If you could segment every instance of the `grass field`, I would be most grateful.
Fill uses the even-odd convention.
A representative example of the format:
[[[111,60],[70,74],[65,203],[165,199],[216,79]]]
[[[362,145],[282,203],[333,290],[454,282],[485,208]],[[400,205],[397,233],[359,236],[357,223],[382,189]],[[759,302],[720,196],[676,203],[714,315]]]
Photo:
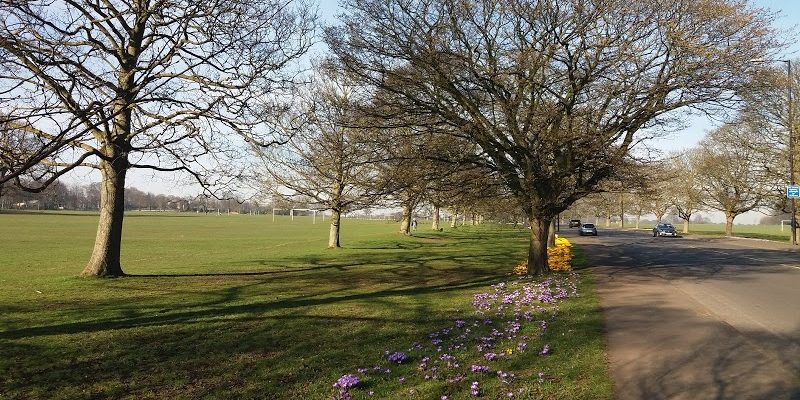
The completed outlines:
[[[734,236],[765,239],[789,243],[791,232],[787,224],[782,232],[780,225],[734,225],[733,230]],[[725,229],[725,224],[690,224],[690,234],[705,235],[724,235]],[[682,224],[678,224],[676,227],[680,233],[682,230]]]
[[[782,232],[780,225],[756,225],[734,224],[733,229],[734,236],[740,237],[755,238],[789,243],[791,233],[787,222]],[[689,235],[697,235],[724,236],[725,230],[725,224],[721,223],[715,224],[707,224],[691,223],[689,227]],[[654,224],[650,222],[641,224],[639,229],[644,230],[651,230]],[[677,231],[682,234],[683,228],[682,222],[673,224]],[[605,227],[605,223],[601,222],[596,225],[601,228]],[[633,225],[627,222],[626,228],[631,229]],[[618,224],[614,224],[610,227],[618,227]]]
[[[83,279],[77,277],[90,253],[98,216],[78,213],[57,214],[0,214],[0,398],[153,398],[205,398],[330,399],[339,393],[331,386],[340,377],[364,367],[393,368],[391,374],[364,373],[353,398],[401,399],[468,398],[472,380],[480,381],[482,398],[498,398],[512,388],[517,398],[611,399],[612,389],[606,363],[602,321],[588,275],[578,274],[579,296],[561,302],[557,315],[545,310],[518,333],[530,336],[529,349],[489,362],[473,352],[453,350],[465,368],[474,363],[490,364],[492,373],[478,376],[441,372],[439,378],[426,380],[417,367],[430,348],[412,347],[413,342],[428,343],[432,332],[441,332],[459,319],[475,325],[474,331],[488,336],[490,327],[472,311],[475,293],[492,293],[492,285],[514,279],[507,274],[525,254],[527,232],[491,226],[461,228],[440,233],[421,229],[415,238],[396,234],[397,226],[381,221],[344,220],[341,250],[326,250],[328,224],[308,219],[271,221],[271,216],[167,214],[133,214],[126,217],[123,244],[123,268],[129,277],[114,279]],[[399,366],[387,364],[385,351],[406,351],[410,361]],[[517,375],[507,386],[494,373],[498,368]],[[549,356],[538,355],[544,343],[553,350]],[[550,325],[540,332],[542,319]]]

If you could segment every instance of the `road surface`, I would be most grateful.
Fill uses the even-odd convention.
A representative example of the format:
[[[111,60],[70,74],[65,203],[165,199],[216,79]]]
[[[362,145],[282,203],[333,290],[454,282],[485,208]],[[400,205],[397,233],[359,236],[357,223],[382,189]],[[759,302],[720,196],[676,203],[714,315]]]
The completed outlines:
[[[800,253],[789,246],[754,240],[715,238],[653,238],[649,231],[601,230],[599,237],[579,237],[571,230],[562,230],[562,234],[571,238],[584,249],[595,277],[608,332],[609,358],[618,399],[800,399]]]

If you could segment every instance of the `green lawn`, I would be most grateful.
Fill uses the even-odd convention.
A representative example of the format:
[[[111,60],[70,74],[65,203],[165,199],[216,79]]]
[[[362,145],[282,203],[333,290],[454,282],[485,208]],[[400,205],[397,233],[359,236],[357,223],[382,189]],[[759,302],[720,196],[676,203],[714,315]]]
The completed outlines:
[[[787,223],[782,233],[780,225],[740,225],[734,224],[733,229],[734,236],[772,240],[782,242],[790,242],[791,231]],[[701,235],[724,235],[725,229],[725,224],[690,224],[690,234]],[[681,233],[683,224],[677,224],[676,228]]]
[[[474,294],[493,292],[491,285],[507,281],[519,288],[536,282],[518,281],[507,274],[525,255],[527,232],[493,226],[465,227],[439,233],[421,229],[414,238],[397,235],[397,225],[379,221],[344,220],[341,250],[326,250],[328,224],[306,218],[272,220],[272,216],[169,214],[133,214],[126,216],[123,249],[124,271],[132,276],[115,279],[83,279],[77,277],[90,253],[98,216],[78,213],[0,215],[0,398],[187,398],[331,399],[337,393],[331,385],[344,374],[357,374],[363,383],[351,392],[353,398],[408,399],[468,398],[471,381],[480,381],[481,398],[497,399],[511,389],[517,398],[611,399],[612,389],[606,363],[602,320],[588,274],[576,274],[579,295],[559,303],[557,314],[547,304],[518,334],[529,336],[527,349],[488,363],[469,341],[451,352],[462,364],[450,371],[441,366],[436,379],[426,380],[418,365],[428,355],[443,365],[429,335],[452,326],[457,319],[475,325],[472,334],[489,335],[493,327],[506,326],[499,314],[492,325],[484,324],[488,316],[476,316],[472,303]],[[388,365],[385,351],[405,351],[410,361],[400,365]],[[489,365],[492,374],[477,375],[461,372],[475,362]],[[516,375],[507,386],[495,375],[498,368]],[[514,347],[522,338],[497,341],[496,351]],[[553,349],[551,355],[542,356],[537,352],[546,343]],[[393,369],[390,374],[372,373],[374,366]],[[446,345],[455,343],[455,331],[444,335]],[[550,327],[539,332],[543,319]],[[371,372],[356,373],[363,366]]]
[[[741,237],[763,239],[789,243],[791,233],[787,222],[781,232],[781,225],[754,225],[734,224],[733,229],[734,236]],[[724,236],[725,230],[725,224],[721,223],[715,224],[707,224],[691,223],[689,226],[689,235]],[[644,230],[651,230],[654,224],[648,224],[642,223],[639,229]],[[683,228],[683,222],[673,224],[677,231],[682,234]],[[633,229],[633,224],[626,224],[626,229]],[[598,226],[605,227],[605,224],[601,222]],[[612,225],[613,228],[619,225]]]

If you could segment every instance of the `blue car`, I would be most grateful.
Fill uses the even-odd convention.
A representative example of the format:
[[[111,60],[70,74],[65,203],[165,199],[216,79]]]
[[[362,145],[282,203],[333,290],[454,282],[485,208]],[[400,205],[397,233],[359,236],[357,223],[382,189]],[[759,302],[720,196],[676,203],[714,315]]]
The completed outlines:
[[[666,223],[659,223],[654,227],[652,231],[653,233],[653,237],[678,237],[678,234],[673,225]]]

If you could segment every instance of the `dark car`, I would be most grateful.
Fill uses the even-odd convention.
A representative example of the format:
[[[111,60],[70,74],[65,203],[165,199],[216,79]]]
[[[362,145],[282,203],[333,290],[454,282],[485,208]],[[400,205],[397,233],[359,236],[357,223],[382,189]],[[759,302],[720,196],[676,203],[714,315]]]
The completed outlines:
[[[573,219],[569,221],[569,227],[572,228],[577,227],[581,227],[581,221],[578,219]]]
[[[579,235],[583,236],[584,235],[588,235],[597,236],[598,233],[596,228],[594,224],[588,223],[581,225],[579,233]]]
[[[666,223],[659,223],[654,227],[652,231],[653,233],[653,237],[666,237],[664,236],[673,237],[677,237],[678,234],[673,225]]]

